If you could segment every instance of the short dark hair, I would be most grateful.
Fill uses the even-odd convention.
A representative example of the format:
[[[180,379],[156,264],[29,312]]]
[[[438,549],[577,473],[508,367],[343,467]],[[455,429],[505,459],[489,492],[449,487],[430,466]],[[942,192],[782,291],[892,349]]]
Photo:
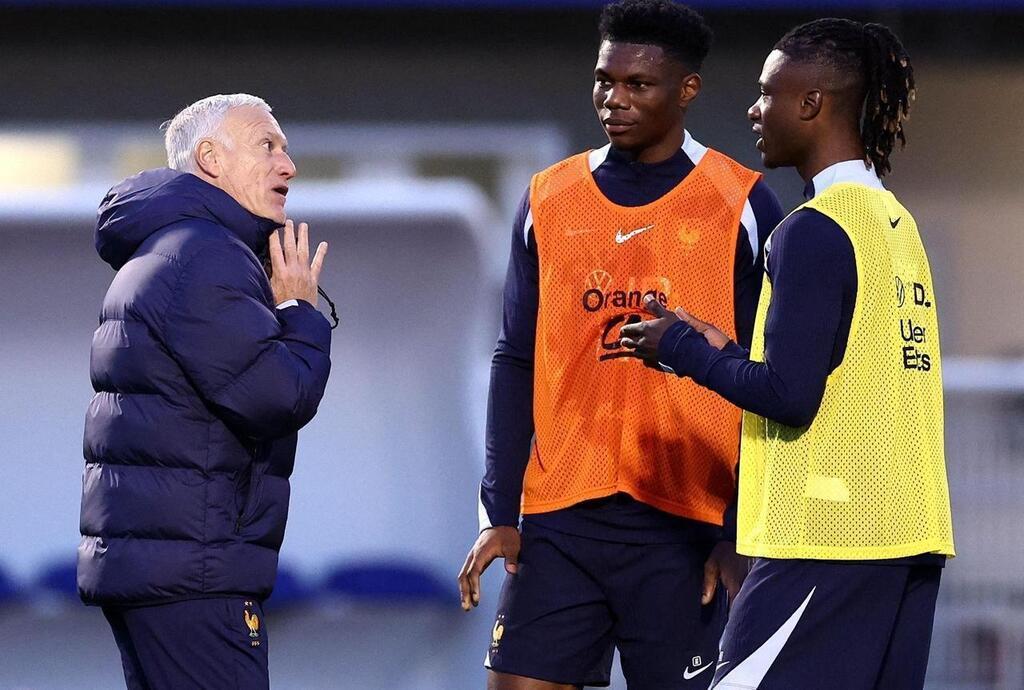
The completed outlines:
[[[604,7],[600,19],[599,30],[601,39],[613,42],[642,44],[659,46],[669,55],[690,69],[698,72],[710,49],[713,38],[712,32],[700,14],[684,5],[667,0],[622,0]]]
[[[904,124],[915,96],[915,86],[913,68],[904,47],[892,31],[883,25],[875,23],[863,24],[847,19],[825,18],[793,28],[774,47],[793,60],[830,67],[843,82],[835,88],[850,91],[852,106],[857,109],[853,116],[860,118],[860,132],[865,150],[865,157],[870,159],[878,175],[883,176],[891,170],[890,155],[897,141],[902,149],[906,143]]]

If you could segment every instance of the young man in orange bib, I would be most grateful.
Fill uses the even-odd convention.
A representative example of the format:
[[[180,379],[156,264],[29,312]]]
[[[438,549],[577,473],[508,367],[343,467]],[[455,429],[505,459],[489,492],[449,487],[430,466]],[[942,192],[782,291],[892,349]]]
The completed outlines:
[[[685,6],[662,0],[627,0],[604,8],[592,99],[610,145],[562,161],[534,177],[513,227],[511,256],[504,296],[503,326],[493,361],[488,415],[486,473],[480,488],[480,533],[458,578],[465,610],[480,603],[479,575],[496,558],[503,557],[507,573],[486,655],[489,688],[535,690],[608,685],[615,647],[630,688],[706,688],[711,679],[728,598],[716,585],[720,575],[731,597],[747,570],[722,519],[734,499],[740,411],[699,386],[638,366],[619,345],[619,328],[640,317],[647,294],[666,303],[694,303],[723,323],[740,342],[749,342],[763,272],[760,260],[764,238],[782,217],[778,201],[755,172],[698,143],[684,128],[685,114],[701,89],[700,69],[712,37],[701,17]]]

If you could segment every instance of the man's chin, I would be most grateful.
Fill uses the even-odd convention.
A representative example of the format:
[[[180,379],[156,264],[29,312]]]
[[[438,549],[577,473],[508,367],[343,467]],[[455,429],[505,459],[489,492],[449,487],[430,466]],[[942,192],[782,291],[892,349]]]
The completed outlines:
[[[617,134],[613,134],[605,130],[606,138],[613,147],[621,151],[633,152],[644,147],[639,144],[635,136],[632,136],[632,132]]]
[[[763,167],[767,169],[776,169],[783,166],[783,164],[766,152],[762,150],[760,153]]]
[[[255,214],[267,220],[275,222],[279,225],[284,225],[287,218],[287,214],[283,208],[271,208]]]
[[[279,225],[284,225],[287,215],[283,205],[273,204],[268,204],[264,206],[260,206],[257,204],[247,204],[239,202],[250,213],[259,218],[276,223]]]

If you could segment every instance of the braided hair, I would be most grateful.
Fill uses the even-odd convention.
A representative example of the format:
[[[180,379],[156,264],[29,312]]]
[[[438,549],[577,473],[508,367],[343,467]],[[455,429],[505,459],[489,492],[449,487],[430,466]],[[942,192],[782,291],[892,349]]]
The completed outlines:
[[[851,103],[860,122],[859,127],[866,159],[870,160],[877,174],[882,177],[891,170],[889,157],[896,143],[902,148],[906,145],[904,126],[916,93],[913,70],[907,53],[894,33],[884,25],[873,23],[864,24],[846,19],[829,18],[818,20],[796,27],[779,40],[775,48],[791,59],[829,66],[834,74],[833,90],[851,95]]]

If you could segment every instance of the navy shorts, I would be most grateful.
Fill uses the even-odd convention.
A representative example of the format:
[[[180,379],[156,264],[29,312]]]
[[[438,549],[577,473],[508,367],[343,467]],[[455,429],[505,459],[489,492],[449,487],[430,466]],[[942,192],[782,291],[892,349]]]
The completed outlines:
[[[704,564],[712,543],[629,544],[604,541],[557,532],[524,521],[517,574],[505,576],[485,666],[493,671],[565,684],[609,686],[614,649],[619,648],[623,672],[631,690],[706,690],[712,678],[720,636],[725,623],[727,597],[718,594],[708,606],[700,605]]]
[[[256,689],[269,688],[268,661],[268,639],[260,601],[238,597],[196,599],[143,607],[104,607],[103,611],[112,629],[121,657],[128,690]]]
[[[936,565],[894,565],[830,561],[761,559],[757,559],[732,607],[715,673],[715,690],[913,690],[924,687],[936,600],[942,568]]]

